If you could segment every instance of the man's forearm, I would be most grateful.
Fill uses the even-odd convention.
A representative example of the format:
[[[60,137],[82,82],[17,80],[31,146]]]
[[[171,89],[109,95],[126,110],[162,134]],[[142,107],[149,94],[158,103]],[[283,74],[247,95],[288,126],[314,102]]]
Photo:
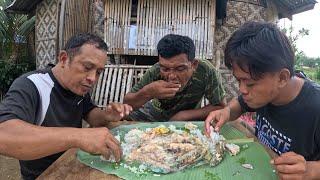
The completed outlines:
[[[307,161],[307,170],[306,174],[305,179],[311,180],[320,179],[320,170],[319,172],[320,166],[320,161]]]
[[[85,119],[90,126],[93,127],[97,127],[106,126],[109,121],[111,121],[111,120],[107,118],[110,116],[106,115],[106,114],[104,110],[97,107],[90,111]]]
[[[133,109],[137,109],[141,107],[147,102],[153,98],[153,97],[148,94],[144,88],[142,88],[142,89],[135,93],[128,93],[124,98],[124,104],[128,104],[132,106]]]
[[[0,154],[12,157],[23,160],[29,160],[36,159],[50,155],[56,153],[61,152],[74,147],[77,147],[77,136],[79,128],[65,128],[43,127],[33,125],[17,119],[9,120],[0,124]]]
[[[237,119],[241,116],[242,112],[241,107],[237,98],[233,98],[228,104],[226,107],[227,108],[229,108],[230,112],[230,116],[229,121],[232,121]]]

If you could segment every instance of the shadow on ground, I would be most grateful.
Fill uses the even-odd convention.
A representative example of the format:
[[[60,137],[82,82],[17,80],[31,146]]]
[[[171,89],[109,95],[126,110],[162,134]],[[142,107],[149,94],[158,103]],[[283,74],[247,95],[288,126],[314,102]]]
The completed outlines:
[[[11,158],[4,156],[0,155],[0,180],[19,180],[21,179],[20,172],[19,163],[17,159]]]

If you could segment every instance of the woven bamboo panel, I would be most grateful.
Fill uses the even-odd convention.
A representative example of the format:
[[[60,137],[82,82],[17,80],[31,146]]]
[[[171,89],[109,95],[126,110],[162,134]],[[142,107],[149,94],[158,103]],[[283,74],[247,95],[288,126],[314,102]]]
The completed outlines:
[[[55,63],[56,61],[56,51],[57,45],[56,41],[57,35],[57,26],[58,28],[57,16],[59,9],[58,4],[58,0],[44,0],[37,6],[36,11],[36,32],[35,36],[36,42],[35,40],[36,50],[36,63],[37,69],[42,69],[46,67],[48,63]]]
[[[196,47],[196,58],[212,59],[213,55],[214,34],[215,24],[215,0],[138,0],[136,23],[130,25],[132,0],[107,0],[105,6],[105,14],[106,18],[105,23],[105,41],[109,44],[111,54],[121,54],[155,56],[157,56],[156,47],[159,40],[165,35],[171,33],[190,36],[194,40]],[[133,35],[135,38],[130,47],[130,41],[132,41]]]

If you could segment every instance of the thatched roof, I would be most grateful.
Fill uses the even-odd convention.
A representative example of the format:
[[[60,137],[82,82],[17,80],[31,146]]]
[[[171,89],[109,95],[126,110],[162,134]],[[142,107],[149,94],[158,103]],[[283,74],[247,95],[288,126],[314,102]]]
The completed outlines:
[[[277,6],[279,9],[279,18],[283,18],[286,17],[290,18],[295,14],[309,10],[313,9],[316,2],[318,1],[314,0],[273,0],[273,1]],[[35,9],[37,4],[41,2],[43,0],[14,0],[14,2],[9,6],[6,9],[7,12],[20,13],[28,13]]]

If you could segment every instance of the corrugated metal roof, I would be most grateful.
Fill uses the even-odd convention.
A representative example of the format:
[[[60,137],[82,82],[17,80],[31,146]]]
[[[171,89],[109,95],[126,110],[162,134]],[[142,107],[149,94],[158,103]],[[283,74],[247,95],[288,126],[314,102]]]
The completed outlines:
[[[14,0],[11,5],[8,6],[5,10],[6,12],[13,13],[20,13],[25,14],[29,13],[35,9],[37,4],[41,2],[43,0]]]

